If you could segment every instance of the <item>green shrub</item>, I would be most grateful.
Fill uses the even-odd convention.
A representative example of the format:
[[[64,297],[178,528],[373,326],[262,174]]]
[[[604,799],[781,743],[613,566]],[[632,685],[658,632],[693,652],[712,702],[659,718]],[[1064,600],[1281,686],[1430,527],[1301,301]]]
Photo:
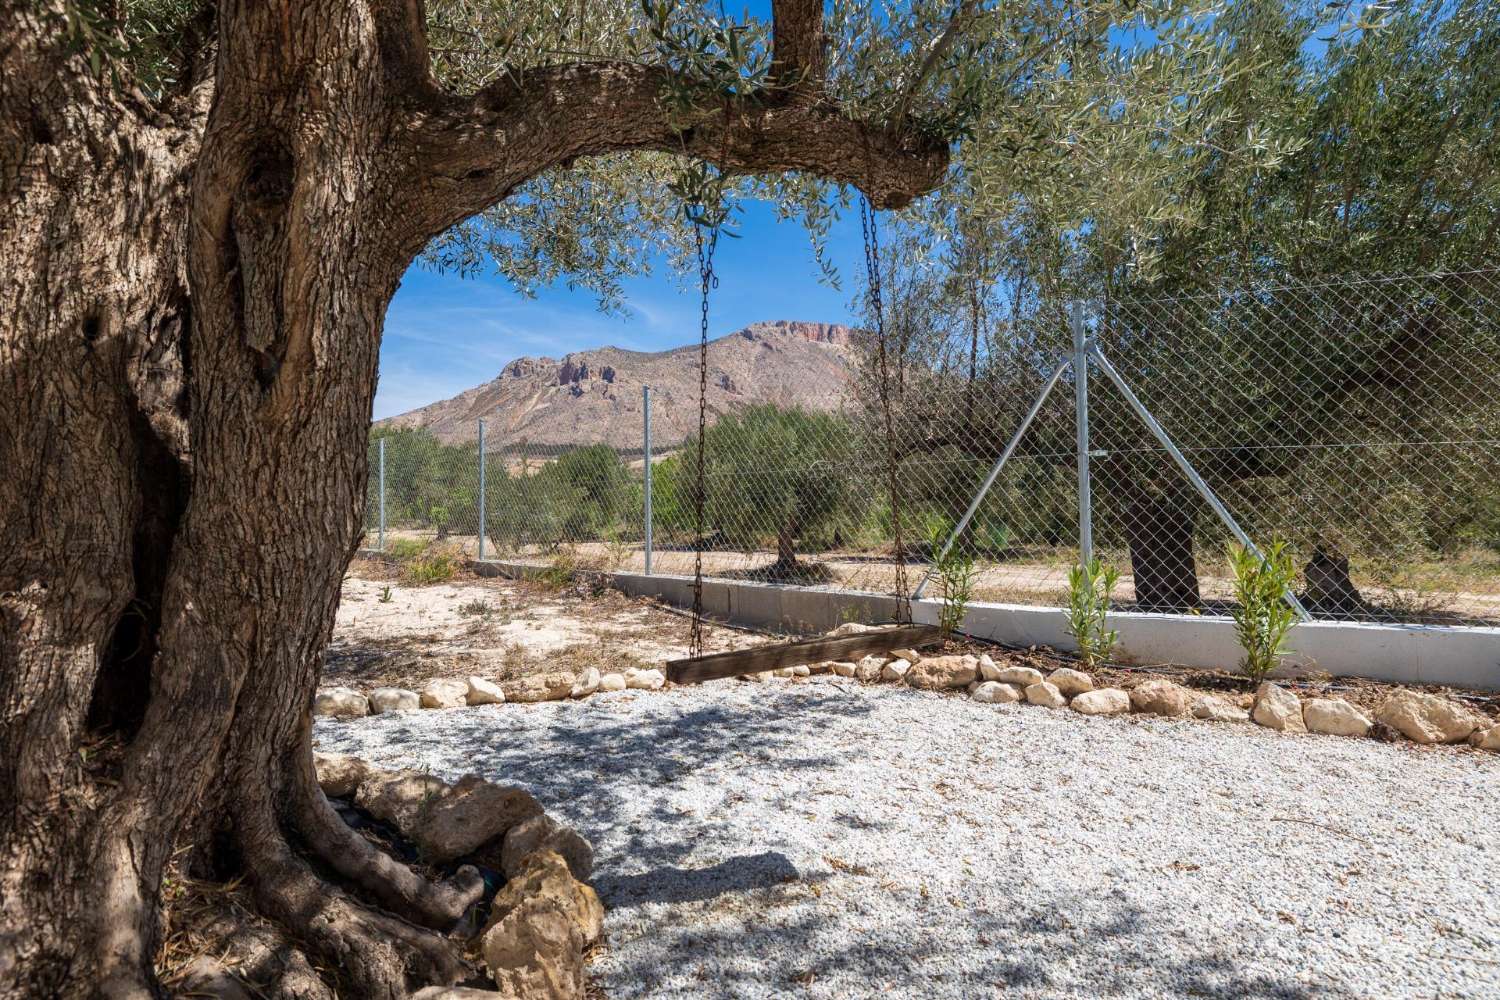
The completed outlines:
[[[427,548],[427,543],[421,539],[411,538],[400,538],[389,541],[386,551],[387,554],[399,561],[405,561],[420,555]]]
[[[1079,647],[1079,655],[1087,669],[1107,659],[1118,638],[1118,633],[1108,628],[1107,615],[1113,589],[1118,581],[1119,573],[1115,568],[1103,566],[1098,558],[1094,558],[1086,565],[1076,565],[1069,571],[1069,597],[1067,633],[1074,637]]]
[[[401,570],[402,580],[409,585],[427,585],[445,582],[453,579],[459,566],[459,557],[451,548],[434,546],[403,562]]]
[[[941,517],[928,517],[925,528],[941,590],[942,604],[939,610],[938,627],[945,638],[955,632],[963,622],[971,598],[975,573],[973,555],[957,543],[944,554],[942,550],[952,529],[951,524]]]
[[[1296,613],[1283,596],[1296,582],[1296,572],[1293,558],[1283,542],[1275,542],[1267,548],[1264,559],[1246,547],[1236,544],[1229,545],[1228,555],[1235,582],[1236,609],[1232,612],[1238,641],[1246,654],[1239,667],[1247,677],[1259,682],[1280,664],[1281,658],[1291,651],[1286,645],[1287,634],[1296,620]]]

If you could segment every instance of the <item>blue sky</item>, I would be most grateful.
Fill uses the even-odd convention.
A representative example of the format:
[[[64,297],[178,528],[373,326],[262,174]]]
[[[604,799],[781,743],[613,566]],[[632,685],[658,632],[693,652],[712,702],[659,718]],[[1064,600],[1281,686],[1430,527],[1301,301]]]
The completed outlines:
[[[639,350],[661,350],[696,340],[698,295],[677,276],[659,267],[651,277],[626,282],[627,309],[619,314],[601,314],[591,293],[570,290],[563,284],[542,290],[535,299],[517,293],[499,277],[466,278],[438,273],[416,263],[409,269],[387,311],[374,413],[377,420],[447,397],[495,377],[508,361],[524,355],[559,356],[568,352],[609,345]],[[833,225],[829,252],[841,275],[841,290],[820,283],[806,232],[798,222],[778,222],[771,207],[762,202],[744,202],[736,239],[721,238],[716,259],[721,283],[711,302],[710,335],[730,333],[754,321],[784,319],[850,323],[851,290],[863,280],[862,247],[857,210],[851,209]]]

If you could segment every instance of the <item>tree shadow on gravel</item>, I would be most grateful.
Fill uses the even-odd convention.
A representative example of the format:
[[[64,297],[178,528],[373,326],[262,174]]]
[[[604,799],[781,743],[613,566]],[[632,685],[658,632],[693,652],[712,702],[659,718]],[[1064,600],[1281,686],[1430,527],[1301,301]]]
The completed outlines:
[[[647,942],[635,941],[627,956],[611,952],[603,980],[613,1000],[633,998],[785,997],[838,998],[877,996],[968,998],[995,997],[1198,997],[1306,1000],[1343,995],[1341,991],[1295,981],[1291,967],[1283,977],[1243,967],[1242,949],[1231,943],[1202,950],[1181,939],[1172,921],[1157,921],[1130,900],[1114,899],[1105,905],[1084,893],[1063,893],[1012,909],[999,899],[995,909],[970,913],[961,928],[927,926],[918,909],[885,903],[870,909],[866,920],[851,912],[857,932],[809,906],[790,914],[779,910],[773,924],[752,924],[704,910],[702,921],[656,928]],[[886,891],[871,883],[871,899]],[[1120,893],[1100,888],[1102,897]]]

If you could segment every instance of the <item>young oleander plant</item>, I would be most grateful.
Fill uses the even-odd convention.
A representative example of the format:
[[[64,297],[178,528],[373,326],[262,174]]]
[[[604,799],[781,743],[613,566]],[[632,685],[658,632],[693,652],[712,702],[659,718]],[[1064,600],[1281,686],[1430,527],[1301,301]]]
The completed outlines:
[[[1286,645],[1288,632],[1297,619],[1295,611],[1284,597],[1297,580],[1294,559],[1283,542],[1275,542],[1266,549],[1263,557],[1245,546],[1232,543],[1227,550],[1234,577],[1236,605],[1233,614],[1237,638],[1245,654],[1239,667],[1246,676],[1258,682],[1266,677],[1291,650]]]
[[[1118,638],[1118,633],[1108,627],[1108,610],[1113,590],[1118,581],[1119,573],[1116,568],[1103,565],[1097,557],[1087,563],[1074,566],[1069,572],[1069,596],[1067,633],[1073,636],[1079,647],[1079,655],[1087,669],[1107,660]]]

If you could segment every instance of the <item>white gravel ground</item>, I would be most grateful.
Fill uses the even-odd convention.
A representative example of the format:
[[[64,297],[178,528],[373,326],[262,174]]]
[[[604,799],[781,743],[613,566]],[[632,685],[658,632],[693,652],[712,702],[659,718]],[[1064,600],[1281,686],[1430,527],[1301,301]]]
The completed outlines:
[[[353,722],[317,721],[319,745],[393,767],[425,768],[451,779],[469,771],[529,786],[554,814],[576,825],[597,847],[595,883],[608,909],[608,947],[594,969],[611,998],[892,997],[1500,997],[1500,756],[1331,737],[1287,736],[1252,727],[1143,718],[1108,719],[814,677],[811,682],[719,683],[665,692],[624,692],[576,702],[383,715]]]

